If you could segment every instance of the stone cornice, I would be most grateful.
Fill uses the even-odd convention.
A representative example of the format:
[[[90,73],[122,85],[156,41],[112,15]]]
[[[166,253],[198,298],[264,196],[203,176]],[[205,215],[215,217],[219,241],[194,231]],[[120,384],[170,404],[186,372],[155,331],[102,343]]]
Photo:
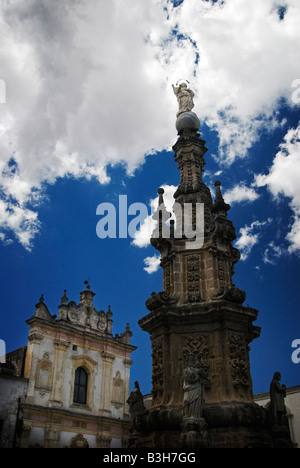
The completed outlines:
[[[189,304],[175,307],[169,306],[163,306],[151,312],[139,320],[139,324],[142,329],[146,331],[151,328],[152,332],[161,330],[166,326],[172,328],[178,323],[182,323],[182,319],[185,315],[188,320],[185,326],[190,327],[198,323],[200,317],[202,323],[206,323],[213,328],[218,328],[218,322],[223,322],[226,320],[228,323],[233,322],[233,328],[236,328],[237,324],[246,323],[256,320],[258,314],[257,310],[227,301],[221,300],[222,301],[204,302],[200,304]],[[252,332],[258,337],[260,332],[260,327],[252,326]]]
[[[33,316],[25,322],[32,327],[35,325],[37,325],[53,332],[52,338],[61,339],[58,332],[61,330],[67,334],[71,343],[76,343],[74,339],[76,336],[93,341],[95,349],[99,349],[99,343],[103,343],[105,348],[106,348],[110,345],[121,350],[130,353],[137,349],[137,347],[130,344],[124,343],[111,335],[107,335],[87,330],[88,329],[81,329],[70,323],[62,320],[51,322],[45,319]],[[63,341],[67,341],[65,336]],[[43,336],[40,332],[37,334]],[[33,335],[37,335],[35,331]]]
[[[29,333],[28,340],[30,342],[38,342],[42,341],[44,337],[43,336],[43,335],[39,333],[34,332],[30,334]]]

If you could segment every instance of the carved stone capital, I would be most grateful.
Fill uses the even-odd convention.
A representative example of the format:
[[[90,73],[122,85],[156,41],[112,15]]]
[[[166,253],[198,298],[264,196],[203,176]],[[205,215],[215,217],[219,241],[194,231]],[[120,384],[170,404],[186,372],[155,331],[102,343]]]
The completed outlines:
[[[38,343],[44,339],[42,338],[44,338],[42,334],[36,332],[32,332],[34,333],[29,334],[28,339],[29,342]]]
[[[123,361],[123,362],[125,366],[126,367],[130,368],[133,363],[133,362],[132,360],[128,358],[124,358]]]
[[[70,342],[64,341],[65,340],[56,339],[55,341],[54,339],[54,344],[56,348],[63,350],[65,350],[70,346]]]
[[[103,361],[108,362],[113,362],[115,358],[115,356],[113,354],[106,351],[103,351],[101,355],[102,355],[102,357]]]

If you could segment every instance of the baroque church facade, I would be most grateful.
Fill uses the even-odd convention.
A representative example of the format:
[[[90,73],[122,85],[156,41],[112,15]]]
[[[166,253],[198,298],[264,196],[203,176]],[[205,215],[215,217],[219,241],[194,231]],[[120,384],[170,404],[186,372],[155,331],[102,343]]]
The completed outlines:
[[[35,314],[27,320],[29,327],[28,346],[7,355],[7,364],[1,367],[0,391],[2,396],[2,403],[0,407],[0,420],[2,420],[2,447],[18,446],[22,448],[33,447],[55,448],[62,447],[120,448],[127,445],[130,426],[127,400],[129,392],[131,353],[137,348],[129,343],[132,335],[127,323],[126,330],[120,335],[113,336],[112,330],[113,322],[110,306],[107,311],[97,311],[93,304],[94,293],[86,281],[86,288],[81,292],[78,304],[68,300],[65,291],[58,309],[58,316],[50,314],[42,295],[36,306]],[[3,415],[4,411],[12,413]]]

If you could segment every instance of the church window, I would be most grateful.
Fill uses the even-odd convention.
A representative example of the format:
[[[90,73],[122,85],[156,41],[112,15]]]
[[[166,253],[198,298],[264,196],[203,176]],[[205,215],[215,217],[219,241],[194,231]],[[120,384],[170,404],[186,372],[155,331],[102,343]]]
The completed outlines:
[[[75,403],[86,404],[87,392],[88,375],[86,371],[81,367],[80,367],[76,369],[75,376],[74,394],[73,401]]]

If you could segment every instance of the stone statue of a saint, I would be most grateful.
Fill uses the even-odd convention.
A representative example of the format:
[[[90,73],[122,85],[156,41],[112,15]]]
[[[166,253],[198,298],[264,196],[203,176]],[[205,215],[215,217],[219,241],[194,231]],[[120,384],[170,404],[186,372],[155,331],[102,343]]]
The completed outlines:
[[[186,367],[184,369],[184,384],[183,389],[184,393],[183,410],[183,419],[201,419],[202,415],[204,400],[204,381],[206,374],[203,368],[198,360],[194,356],[190,355],[187,359],[186,363]]]
[[[188,87],[186,83],[181,83],[177,88],[173,85],[172,85],[174,93],[176,96],[178,101],[179,107],[179,109],[177,113],[177,117],[181,114],[185,112],[189,112],[194,108],[194,104],[193,100],[194,96],[194,92],[190,89]]]
[[[143,413],[145,410],[145,408],[143,400],[143,396],[140,390],[139,384],[137,380],[135,383],[135,387],[130,394],[129,398],[128,398],[127,402],[129,406],[129,410],[132,418],[137,415]]]
[[[282,426],[284,425],[285,405],[284,401],[286,394],[286,386],[280,384],[281,376],[280,372],[275,372],[273,379],[270,385],[270,396],[271,402],[270,409],[273,422],[275,425]]]

